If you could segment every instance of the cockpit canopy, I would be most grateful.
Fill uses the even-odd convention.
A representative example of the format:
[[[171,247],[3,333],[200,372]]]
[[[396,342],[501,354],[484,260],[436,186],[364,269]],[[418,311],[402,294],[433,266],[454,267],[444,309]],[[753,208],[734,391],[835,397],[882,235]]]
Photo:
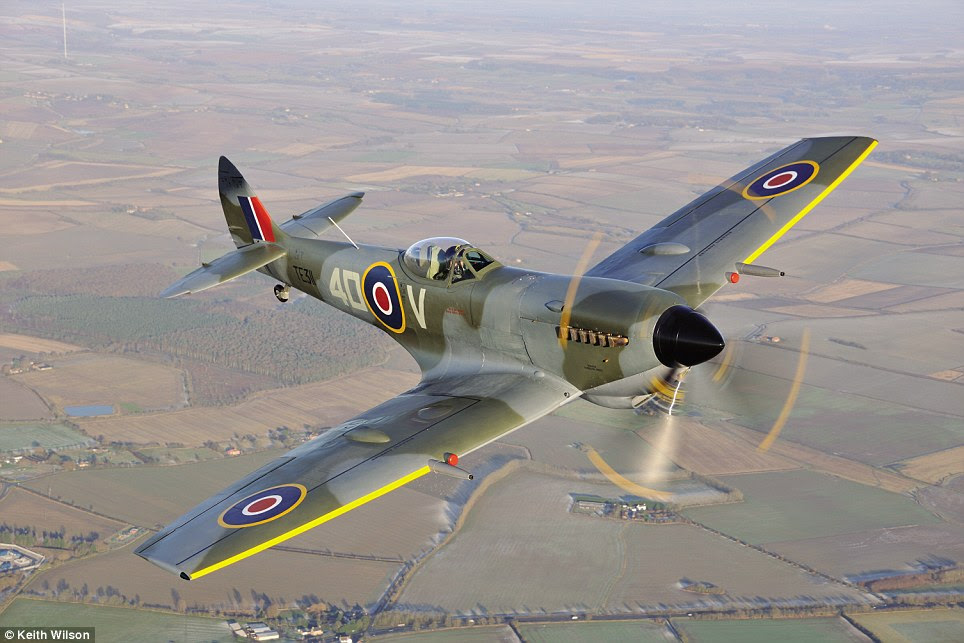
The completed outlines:
[[[403,255],[403,262],[406,270],[415,276],[438,281],[446,281],[451,277],[451,283],[474,279],[486,268],[495,263],[493,259],[464,240],[456,238],[438,237],[419,241],[408,248]]]

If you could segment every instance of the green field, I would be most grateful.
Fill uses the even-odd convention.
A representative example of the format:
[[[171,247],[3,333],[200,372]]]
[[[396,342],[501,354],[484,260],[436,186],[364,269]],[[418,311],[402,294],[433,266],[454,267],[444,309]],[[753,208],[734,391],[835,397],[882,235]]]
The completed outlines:
[[[597,622],[534,624],[518,625],[518,630],[527,643],[575,643],[585,641],[626,641],[664,643],[669,640],[667,629],[664,624],[651,621],[595,621]]]
[[[416,156],[416,152],[409,150],[378,150],[376,151],[368,152],[357,155],[354,160],[357,162],[370,163],[400,163],[406,161],[411,161],[412,157]]]
[[[28,486],[43,493],[49,492],[55,498],[140,526],[152,526],[168,522],[211,495],[279,455],[281,451],[271,450],[250,455],[176,466],[143,466],[127,468],[97,469],[59,473],[32,481]]]
[[[95,639],[100,643],[139,641],[137,642],[176,642],[229,641],[234,639],[224,620],[163,613],[129,608],[105,607],[18,598],[0,616],[0,626],[74,626],[95,627]]]
[[[875,634],[881,641],[888,642],[922,641],[935,642],[956,642],[964,640],[964,609],[935,609],[883,612],[875,612],[864,614],[852,614],[851,618]]]
[[[28,449],[34,446],[55,449],[93,443],[88,437],[64,425],[58,424],[15,424],[0,426],[0,452]]]
[[[513,641],[517,640],[508,626],[503,625],[499,626],[485,626],[462,628],[454,628],[435,631],[425,631],[390,634],[377,637],[376,641],[384,641],[442,643],[489,643],[499,641]]]
[[[803,470],[795,471],[722,477],[725,483],[741,490],[744,494],[744,502],[739,504],[701,507],[685,510],[684,514],[692,519],[747,542],[758,544],[814,538],[886,527],[938,524],[939,520],[908,497],[851,482],[829,475]]]
[[[673,619],[672,623],[686,641],[693,643],[708,641],[715,643],[769,643],[775,641],[786,643],[863,641],[867,640],[843,620],[838,618],[822,618],[816,619],[753,620],[701,620]]]
[[[912,456],[958,446],[964,438],[960,419],[914,408],[900,399],[889,401],[834,390],[832,382],[819,387],[805,383],[801,388],[788,422],[780,435],[781,440],[786,439],[875,466],[883,466]],[[725,388],[714,389],[712,384],[699,379],[697,374],[690,383],[693,392],[686,401],[706,415],[715,416],[720,414],[731,417],[734,423],[761,432],[760,440],[770,430],[785,401],[789,388],[785,379],[760,372],[734,369],[734,375]],[[794,367],[796,356],[787,360],[785,367]],[[916,384],[913,378],[907,377],[908,388]]]
[[[787,426],[780,437],[798,442],[826,452],[835,453],[876,466],[881,466],[904,458],[958,446],[964,438],[964,432],[959,418],[924,411],[902,404],[844,393],[828,388],[817,388],[804,385]],[[750,427],[768,432],[778,411]],[[908,389],[913,385],[912,379],[908,378]],[[841,431],[840,426],[848,426],[847,430]],[[860,422],[853,418],[864,418]]]
[[[137,450],[144,455],[156,458],[160,462],[165,464],[171,461],[178,463],[191,463],[197,461],[204,461],[218,459],[224,457],[219,453],[211,449],[204,447],[195,448],[191,447],[177,448],[158,447],[141,449]]]
[[[875,261],[863,266],[853,274],[856,278],[873,279],[902,284],[936,286],[959,288],[962,282],[961,276],[964,272],[964,257],[946,256],[917,252],[906,252]],[[957,202],[952,191],[943,191],[942,195],[950,201],[945,206],[951,208],[957,208]]]

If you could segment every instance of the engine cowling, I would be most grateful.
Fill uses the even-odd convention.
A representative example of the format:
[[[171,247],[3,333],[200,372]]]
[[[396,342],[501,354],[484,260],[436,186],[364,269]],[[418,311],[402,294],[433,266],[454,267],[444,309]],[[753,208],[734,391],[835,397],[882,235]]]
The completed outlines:
[[[673,368],[690,366],[713,357],[723,348],[723,337],[704,316],[694,311],[675,293],[639,284],[611,279],[584,277],[571,292],[572,278],[555,275],[541,275],[524,291],[520,303],[521,331],[528,355],[537,366],[562,377],[581,389],[586,390],[637,375],[664,364]]]

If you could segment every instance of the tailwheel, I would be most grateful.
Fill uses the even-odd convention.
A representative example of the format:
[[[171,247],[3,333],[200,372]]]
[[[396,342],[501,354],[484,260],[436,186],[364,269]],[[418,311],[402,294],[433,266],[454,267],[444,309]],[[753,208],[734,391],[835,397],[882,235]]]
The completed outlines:
[[[289,300],[289,294],[290,286],[286,284],[278,284],[274,286],[274,293],[276,297],[280,302],[284,303]]]

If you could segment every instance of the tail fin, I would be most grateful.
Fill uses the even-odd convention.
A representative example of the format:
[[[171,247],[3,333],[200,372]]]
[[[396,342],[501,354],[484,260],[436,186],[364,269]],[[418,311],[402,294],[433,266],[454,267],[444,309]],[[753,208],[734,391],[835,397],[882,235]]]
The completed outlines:
[[[179,280],[161,293],[161,297],[175,297],[183,294],[202,291],[263,267],[285,256],[287,252],[282,241],[288,236],[273,223],[265,208],[238,170],[228,159],[222,156],[219,163],[219,194],[229,231],[238,249],[210,262],[203,263],[201,267]]]
[[[236,167],[226,157],[221,156],[219,162],[219,194],[228,229],[237,247],[241,248],[256,242],[275,243],[283,234],[273,222],[264,206]]]

